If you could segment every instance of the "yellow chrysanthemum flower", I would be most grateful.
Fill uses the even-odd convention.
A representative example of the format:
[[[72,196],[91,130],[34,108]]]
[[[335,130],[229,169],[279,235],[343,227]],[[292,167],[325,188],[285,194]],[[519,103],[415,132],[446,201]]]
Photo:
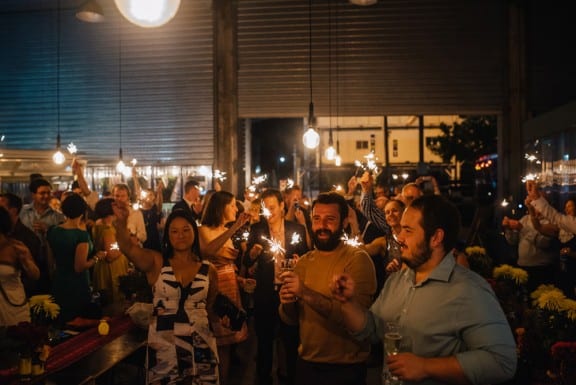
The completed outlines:
[[[60,306],[54,302],[54,298],[50,295],[37,295],[31,297],[29,301],[31,311],[34,315],[51,319],[55,319],[58,315],[60,311]]]
[[[561,303],[566,299],[565,295],[561,292],[553,291],[549,291],[543,293],[537,300],[536,304],[539,308],[550,311],[560,311],[561,307]]]
[[[524,269],[516,268],[506,264],[498,266],[493,269],[493,275],[495,279],[509,279],[513,281],[517,285],[522,285],[527,283],[528,279],[528,274]]]
[[[470,246],[465,249],[465,253],[468,255],[478,254],[485,255],[486,253],[486,252],[485,248],[478,246]]]
[[[568,298],[565,298],[561,303],[561,309],[565,312],[567,319],[571,321],[572,322],[576,322],[576,301]]]
[[[561,292],[562,291],[555,286],[551,284],[543,284],[539,286],[538,287],[538,288],[531,293],[530,296],[534,301],[534,305],[536,301],[544,292],[553,291]]]

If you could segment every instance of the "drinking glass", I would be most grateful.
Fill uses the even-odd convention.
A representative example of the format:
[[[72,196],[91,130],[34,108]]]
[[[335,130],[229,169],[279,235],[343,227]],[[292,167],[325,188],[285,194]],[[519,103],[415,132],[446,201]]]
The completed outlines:
[[[386,328],[384,338],[384,346],[385,352],[387,356],[394,355],[398,354],[401,350],[402,339],[402,335],[398,324],[394,322],[387,322],[385,326]],[[383,374],[384,376],[384,385],[401,385],[404,383],[396,376],[392,375],[386,366],[386,368]]]

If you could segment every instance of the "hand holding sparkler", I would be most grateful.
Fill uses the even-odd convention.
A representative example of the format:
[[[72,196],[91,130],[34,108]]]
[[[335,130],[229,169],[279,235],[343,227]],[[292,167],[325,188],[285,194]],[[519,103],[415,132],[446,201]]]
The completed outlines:
[[[528,196],[527,194],[526,202],[529,203],[534,200],[538,199],[541,197],[541,193],[538,186],[537,182],[534,180],[527,180],[526,183],[526,189]]]

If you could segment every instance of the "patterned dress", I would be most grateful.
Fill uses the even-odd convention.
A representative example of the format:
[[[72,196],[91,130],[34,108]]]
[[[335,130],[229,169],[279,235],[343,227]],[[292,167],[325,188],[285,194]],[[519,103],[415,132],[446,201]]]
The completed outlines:
[[[219,384],[218,361],[216,341],[209,326],[208,314],[206,309],[209,284],[209,262],[203,261],[201,266],[193,281],[185,287],[175,280],[174,272],[168,260],[165,260],[159,277],[153,287],[154,316],[149,328],[148,335],[149,352],[148,357],[148,384]]]

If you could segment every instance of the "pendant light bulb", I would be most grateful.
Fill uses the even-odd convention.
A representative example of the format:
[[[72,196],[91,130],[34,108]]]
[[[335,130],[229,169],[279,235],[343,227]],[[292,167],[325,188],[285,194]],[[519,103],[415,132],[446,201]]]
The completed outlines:
[[[337,154],[336,155],[336,150],[333,145],[329,145],[329,146],[325,151],[325,155],[326,159],[330,161],[334,160]]]
[[[309,127],[303,136],[303,143],[307,149],[314,149],[318,147],[320,140],[319,134],[318,133],[314,128],[310,127]]]
[[[59,148],[53,155],[52,159],[55,164],[60,165],[64,163],[65,159],[65,157],[63,153],[62,153]]]
[[[119,150],[119,160],[116,166],[116,171],[119,173],[123,173],[126,167],[124,162],[123,161],[122,147]]]
[[[56,152],[53,154],[52,158],[54,163],[58,165],[64,164],[65,158],[64,154],[60,151],[61,143],[60,135],[58,132],[57,137]]]

